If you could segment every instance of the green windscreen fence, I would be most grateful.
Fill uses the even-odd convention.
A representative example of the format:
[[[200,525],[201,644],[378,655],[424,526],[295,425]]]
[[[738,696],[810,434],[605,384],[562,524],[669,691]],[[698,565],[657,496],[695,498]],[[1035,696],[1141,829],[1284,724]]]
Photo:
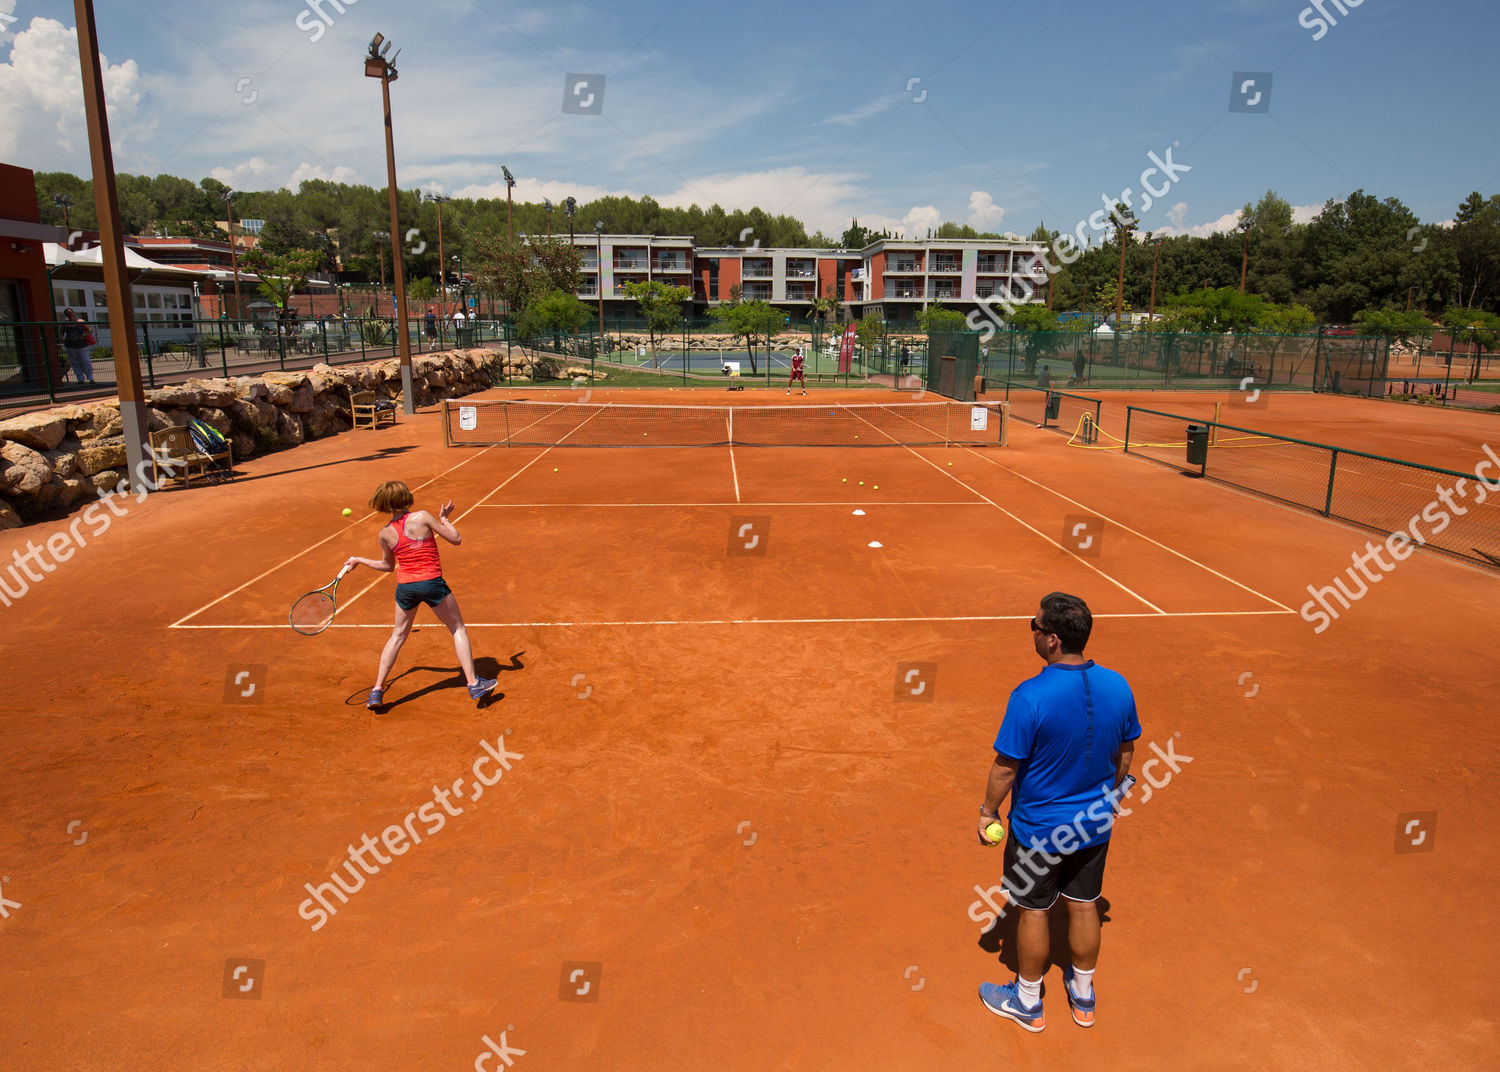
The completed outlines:
[[[979,356],[980,334],[973,332],[956,332],[934,331],[928,335],[928,355],[924,382],[927,390],[959,401],[972,401],[975,397],[975,380],[979,373]]]
[[[1405,531],[1409,539],[1492,566],[1500,566],[1500,491],[1490,493],[1474,475],[1145,408],[1128,406],[1124,450],[1194,473],[1200,468],[1185,459],[1188,425],[1208,428],[1210,440],[1203,476],[1389,534]]]

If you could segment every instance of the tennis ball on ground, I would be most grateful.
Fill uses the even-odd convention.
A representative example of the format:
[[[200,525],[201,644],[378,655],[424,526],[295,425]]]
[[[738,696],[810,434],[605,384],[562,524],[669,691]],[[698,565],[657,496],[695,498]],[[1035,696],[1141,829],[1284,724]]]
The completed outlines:
[[[879,485],[874,485],[872,490],[879,490]]]
[[[347,517],[352,516],[353,511],[349,508],[344,508],[342,511],[342,516]]]
[[[992,840],[997,842],[1004,838],[1004,828],[1002,824],[998,822],[991,822],[985,829],[986,836]]]

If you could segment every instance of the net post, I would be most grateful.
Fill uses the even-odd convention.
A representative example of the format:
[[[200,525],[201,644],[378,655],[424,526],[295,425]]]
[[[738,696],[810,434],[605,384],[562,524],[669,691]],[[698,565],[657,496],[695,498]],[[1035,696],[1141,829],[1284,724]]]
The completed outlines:
[[[1002,400],[999,404],[1000,421],[999,440],[999,445],[1003,447],[1008,446],[1008,431],[1010,403]]]
[[[729,444],[732,448],[734,444],[733,419],[733,408],[731,404],[728,413],[728,434]]]
[[[453,447],[450,424],[450,400],[445,398],[443,401],[443,413],[442,420],[444,435],[445,447]]]
[[[1127,406],[1127,417],[1123,442],[1122,453],[1129,453],[1129,448],[1130,428],[1134,407]]]
[[[1327,488],[1323,516],[1327,517],[1331,516],[1331,505],[1333,494],[1337,459],[1339,451],[1335,448],[1330,450],[1330,462]]]
[[[1210,429],[1210,445],[1216,445],[1217,441],[1217,435],[1221,413],[1222,402],[1214,402],[1214,414]]]

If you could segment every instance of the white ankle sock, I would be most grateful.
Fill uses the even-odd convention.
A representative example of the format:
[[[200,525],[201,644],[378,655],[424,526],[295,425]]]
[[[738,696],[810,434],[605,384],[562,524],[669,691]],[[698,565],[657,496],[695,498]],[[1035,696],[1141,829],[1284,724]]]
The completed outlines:
[[[1028,981],[1018,975],[1018,992],[1021,1003],[1027,1008],[1032,1008],[1040,1003],[1041,982],[1040,978],[1034,981]]]
[[[1074,967],[1072,974],[1072,979],[1070,989],[1075,997],[1085,1000],[1092,999],[1093,993],[1092,979],[1095,970],[1084,971]]]

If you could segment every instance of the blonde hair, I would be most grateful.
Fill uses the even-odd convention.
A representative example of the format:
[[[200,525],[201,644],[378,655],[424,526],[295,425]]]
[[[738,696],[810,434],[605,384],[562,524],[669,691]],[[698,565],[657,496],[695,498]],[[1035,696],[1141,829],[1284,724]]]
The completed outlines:
[[[415,500],[407,485],[400,481],[388,481],[381,484],[376,490],[369,501],[370,506],[379,512],[397,513],[409,510]]]

